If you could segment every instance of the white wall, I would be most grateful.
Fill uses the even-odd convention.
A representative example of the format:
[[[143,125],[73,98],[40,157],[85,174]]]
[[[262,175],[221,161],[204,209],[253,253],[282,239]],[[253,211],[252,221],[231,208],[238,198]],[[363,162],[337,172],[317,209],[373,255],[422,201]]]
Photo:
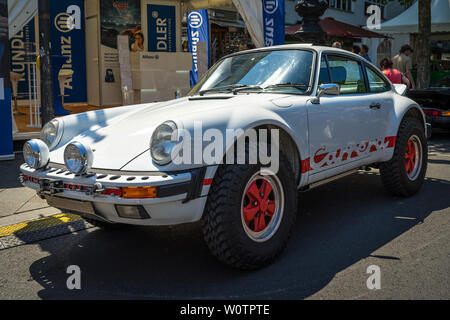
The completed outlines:
[[[358,0],[353,2],[352,3],[352,12],[347,12],[340,10],[332,8],[327,9],[322,18],[332,17],[339,21],[358,26],[365,26],[367,18],[364,11],[365,5],[365,0]],[[285,18],[287,25],[291,25],[296,24],[301,19],[295,10],[295,6],[298,0],[285,0],[286,12]],[[389,3],[385,7],[384,20],[389,20],[401,13],[405,10],[403,6],[398,3],[398,1],[387,2]]]

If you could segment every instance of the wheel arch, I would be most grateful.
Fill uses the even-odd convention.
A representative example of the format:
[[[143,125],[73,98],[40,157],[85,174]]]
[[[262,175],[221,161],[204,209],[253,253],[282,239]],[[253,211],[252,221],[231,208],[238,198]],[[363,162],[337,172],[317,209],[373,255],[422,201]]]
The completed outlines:
[[[425,130],[426,128],[426,119],[424,114],[421,108],[417,105],[413,105],[415,104],[411,105],[405,110],[405,111],[401,118],[401,120],[398,124],[397,129],[397,133],[400,126],[401,121],[406,118],[409,117],[416,118],[422,125]]]
[[[415,118],[421,123],[426,135],[426,119],[424,114],[421,108],[416,104],[411,103],[404,108],[396,108],[392,116],[389,121],[390,121],[389,129],[386,137],[393,137],[398,138],[398,134],[402,123],[406,118]],[[383,157],[382,162],[390,160],[394,154],[394,148],[389,148],[386,152],[385,156]]]
[[[265,123],[255,123],[243,129],[245,133],[246,132],[252,129],[257,130],[262,129],[266,129],[269,131],[273,129],[279,130],[279,139],[280,149],[287,158],[295,175],[296,179],[296,183],[299,184],[301,177],[302,167],[302,154],[301,149],[297,140],[294,136],[291,130],[289,130],[288,126],[284,124],[274,122],[274,123],[267,122]],[[230,150],[236,146],[237,140],[236,138],[233,144],[228,146],[226,150],[224,156],[224,160]]]

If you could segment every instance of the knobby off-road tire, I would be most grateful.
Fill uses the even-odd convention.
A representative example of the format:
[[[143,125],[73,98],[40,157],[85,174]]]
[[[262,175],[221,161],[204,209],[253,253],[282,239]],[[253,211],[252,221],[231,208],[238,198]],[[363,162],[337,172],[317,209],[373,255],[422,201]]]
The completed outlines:
[[[390,161],[380,164],[380,168],[381,178],[384,186],[388,192],[395,196],[406,197],[411,196],[418,192],[423,184],[427,169],[428,151],[427,140],[423,129],[423,125],[415,118],[407,117],[402,122],[399,129],[393,157]]]
[[[259,175],[265,168],[258,164],[232,165],[221,165],[218,169],[210,191],[203,219],[203,232],[205,241],[213,254],[222,262],[232,267],[244,270],[254,270],[269,264],[277,258],[286,247],[297,213],[297,197],[295,176],[286,158],[280,152],[280,168],[277,174],[266,176]],[[255,190],[264,191],[259,193],[260,203],[256,205],[257,199],[253,194]],[[248,219],[256,210],[264,213],[255,216],[253,220]],[[268,199],[264,203],[264,198]],[[276,214],[271,213],[276,210]]]

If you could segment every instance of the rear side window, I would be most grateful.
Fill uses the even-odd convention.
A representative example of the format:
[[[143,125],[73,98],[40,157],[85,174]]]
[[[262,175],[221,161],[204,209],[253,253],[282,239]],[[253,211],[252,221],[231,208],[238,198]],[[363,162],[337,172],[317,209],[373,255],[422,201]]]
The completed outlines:
[[[360,62],[342,57],[336,56],[328,56],[328,64],[330,69],[331,79],[332,83],[339,84],[342,95],[343,94],[365,93],[367,90],[364,78],[362,67]]]
[[[390,90],[390,85],[382,78],[371,68],[367,66],[366,68],[368,79],[370,90],[372,92],[384,92]]]

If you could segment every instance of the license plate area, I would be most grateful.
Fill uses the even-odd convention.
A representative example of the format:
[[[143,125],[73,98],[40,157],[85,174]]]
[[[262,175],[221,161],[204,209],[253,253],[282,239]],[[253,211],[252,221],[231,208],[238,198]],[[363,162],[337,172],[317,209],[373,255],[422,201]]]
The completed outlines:
[[[51,206],[59,209],[72,211],[86,214],[90,214],[95,215],[95,210],[91,202],[87,201],[75,200],[58,197],[50,196],[46,196],[47,203]]]
[[[64,186],[63,182],[59,180],[41,179],[39,181],[40,189],[40,193],[46,195],[53,195],[55,194],[64,192]]]

